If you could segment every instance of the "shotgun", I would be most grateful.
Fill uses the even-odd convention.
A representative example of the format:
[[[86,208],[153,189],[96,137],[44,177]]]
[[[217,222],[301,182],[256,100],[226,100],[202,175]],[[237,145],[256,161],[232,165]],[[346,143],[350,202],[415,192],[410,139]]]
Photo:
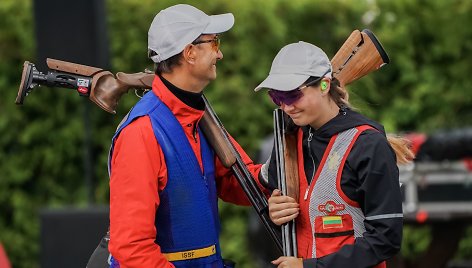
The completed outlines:
[[[119,72],[115,76],[110,72],[99,68],[51,59],[47,59],[47,64],[50,69],[46,74],[37,70],[34,64],[26,61],[23,68],[22,78],[16,100],[16,104],[23,104],[25,98],[31,90],[38,86],[71,88],[76,90],[81,96],[88,97],[101,108],[108,112],[115,114],[119,99],[132,88],[139,89],[151,89],[154,74],[145,72],[130,74]],[[255,181],[232,142],[227,132],[205,96],[203,96],[206,107],[206,111],[200,122],[201,129],[220,160],[225,167],[231,169],[259,217],[279,249],[282,253],[282,244],[279,232],[271,222],[268,212],[268,204],[265,196]]]

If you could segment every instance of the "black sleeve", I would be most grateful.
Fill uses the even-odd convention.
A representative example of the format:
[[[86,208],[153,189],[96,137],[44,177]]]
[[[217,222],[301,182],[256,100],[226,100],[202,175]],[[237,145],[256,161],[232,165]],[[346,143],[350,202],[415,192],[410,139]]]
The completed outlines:
[[[305,260],[304,267],[328,267],[332,268],[351,267],[361,268],[366,267],[371,267],[394,256],[400,249],[402,237],[402,227],[403,223],[402,212],[402,205],[399,181],[399,175],[394,152],[383,134],[375,131],[368,131],[360,136],[353,147],[343,172],[343,181],[345,172],[351,172],[356,178],[357,188],[351,194],[342,187],[344,192],[352,199],[358,201],[366,218],[364,223],[366,231],[362,237],[356,239],[354,244],[343,246],[339,251],[321,258]]]

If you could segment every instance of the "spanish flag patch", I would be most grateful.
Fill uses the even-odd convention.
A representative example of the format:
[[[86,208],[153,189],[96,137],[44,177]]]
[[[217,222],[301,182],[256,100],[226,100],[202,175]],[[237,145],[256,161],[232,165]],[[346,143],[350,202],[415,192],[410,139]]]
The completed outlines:
[[[341,216],[323,216],[322,219],[323,225],[323,229],[334,228],[341,228],[343,227],[342,218]]]

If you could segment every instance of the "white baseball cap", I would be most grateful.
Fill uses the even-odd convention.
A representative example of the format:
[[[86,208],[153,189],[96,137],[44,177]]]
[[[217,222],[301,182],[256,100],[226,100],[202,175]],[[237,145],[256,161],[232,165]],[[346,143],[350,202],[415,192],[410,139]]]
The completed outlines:
[[[255,88],[255,92],[263,88],[279,90],[280,91],[290,91],[300,86],[311,77],[326,77],[331,78],[331,63],[326,54],[318,47],[306,42],[300,41],[300,42],[287,45],[281,49],[274,59],[268,76],[262,83]]]
[[[234,16],[230,13],[209,16],[200,10],[190,5],[184,4],[178,4],[160,11],[154,18],[148,32],[148,48],[158,54],[151,57],[154,62],[158,63],[171,57],[183,51],[186,45],[190,44],[202,34],[216,34],[228,31],[234,24]]]

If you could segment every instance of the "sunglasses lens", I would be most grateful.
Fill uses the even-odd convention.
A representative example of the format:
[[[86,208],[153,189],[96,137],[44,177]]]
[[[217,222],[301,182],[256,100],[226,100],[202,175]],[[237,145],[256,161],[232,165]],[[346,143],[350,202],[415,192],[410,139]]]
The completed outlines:
[[[213,38],[213,44],[212,42],[213,48],[217,51],[218,51],[220,46],[220,40],[217,36],[214,40]]]
[[[282,102],[283,103],[287,105],[290,105],[294,103],[300,99],[303,95],[303,93],[299,90],[283,91],[273,90],[269,90],[268,93],[272,100],[277,106],[281,106]]]

